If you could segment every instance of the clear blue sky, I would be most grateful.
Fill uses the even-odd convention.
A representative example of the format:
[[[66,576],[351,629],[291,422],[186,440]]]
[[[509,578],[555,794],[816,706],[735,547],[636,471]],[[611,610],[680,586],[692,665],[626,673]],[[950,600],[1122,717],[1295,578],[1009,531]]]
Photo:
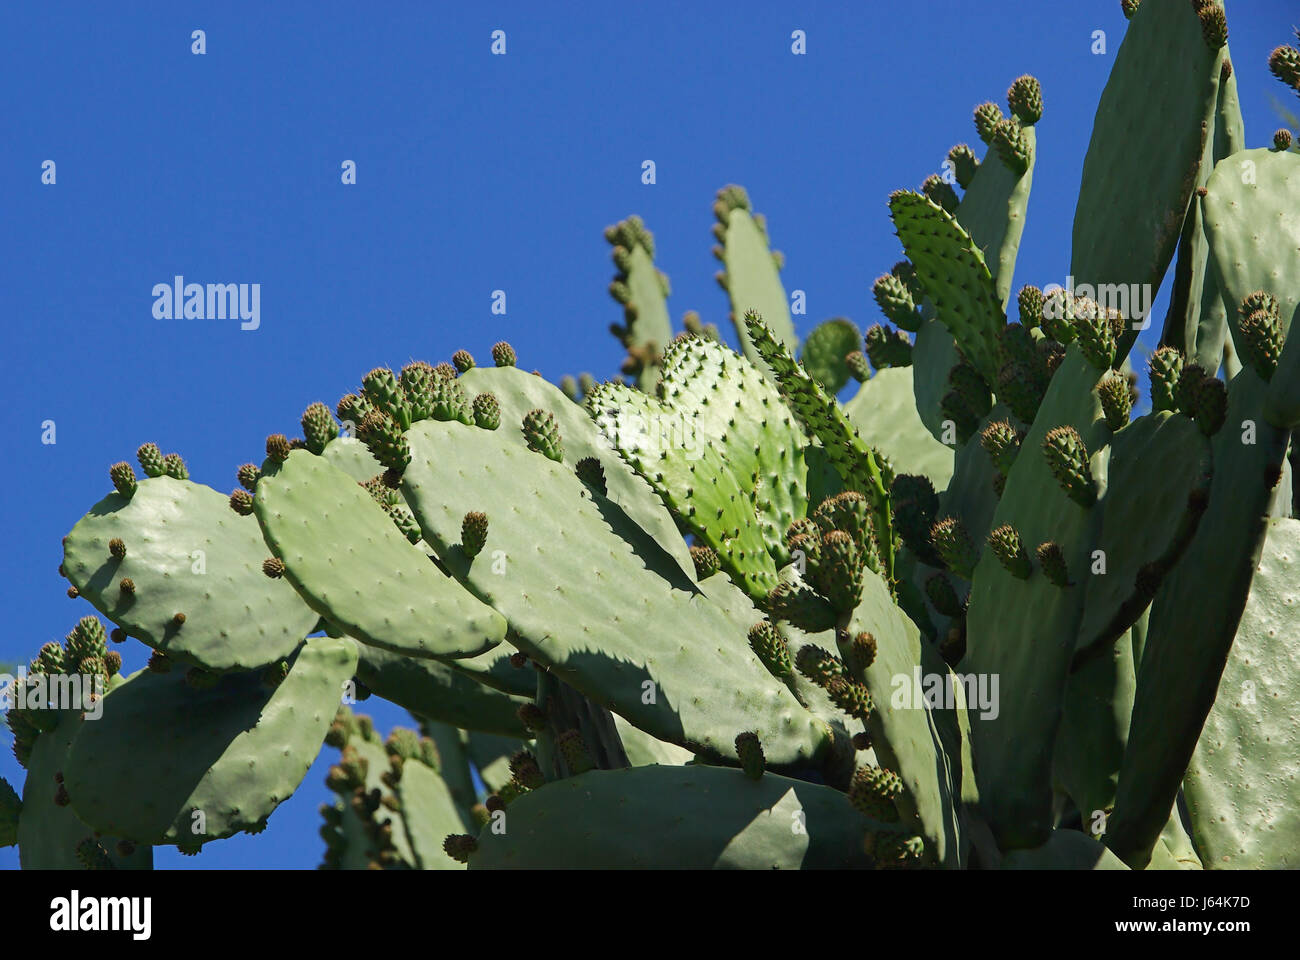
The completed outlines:
[[[1084,3],[912,0],[907,3],[251,3],[5,4],[0,12],[0,61],[7,119],[0,159],[0,289],[9,458],[0,480],[6,515],[0,582],[6,618],[0,661],[24,661],[92,608],[63,594],[60,538],[110,487],[106,468],[148,440],[184,454],[193,478],[228,492],[238,463],[259,459],[268,432],[295,433],[302,408],[315,399],[332,404],[374,365],[445,359],[462,346],[483,359],[502,337],[549,379],[587,369],[603,378],[616,372],[622,349],[604,330],[622,315],[605,290],[613,271],[601,228],[637,212],[656,235],[660,266],[671,276],[673,321],[690,308],[725,326],[727,306],[710,253],[713,191],[730,181],[745,185],[787,259],[784,282],[809,294],[800,332],[835,314],[875,322],[870,282],[901,256],[884,204],[891,189],[918,186],[957,141],[977,144],[970,111],[1026,71],[1041,78],[1046,101],[1033,194],[1015,283],[1065,283],[1074,203],[1095,107],[1125,27],[1118,0]],[[213,843],[197,861],[160,849],[159,866],[315,866],[321,857],[318,816],[329,749],[262,835]],[[1266,72],[1268,50],[1289,39],[1296,7],[1281,0],[1238,0],[1230,5],[1231,40],[1250,146],[1265,145],[1279,122],[1269,99],[1287,94]],[[179,273],[191,281],[261,283],[261,329],[246,332],[231,320],[154,320],[152,286]],[[23,781],[5,741],[0,776]],[[492,290],[507,291],[507,316],[490,314]],[[1109,54],[1089,53],[1093,30],[1107,31]],[[506,31],[507,55],[489,54],[492,30]],[[792,30],[807,31],[807,55],[790,54]],[[40,184],[42,161],[57,162],[57,185]],[[190,54],[192,30],[206,30],[206,55]],[[356,161],[357,185],[340,184],[342,161]],[[640,183],[644,159],[656,161],[657,184]],[[40,443],[44,420],[56,421],[57,444]],[[402,720],[400,711],[374,709],[383,727]],[[143,646],[130,644],[127,669],[141,665]],[[12,849],[0,851],[0,868],[17,864]]]

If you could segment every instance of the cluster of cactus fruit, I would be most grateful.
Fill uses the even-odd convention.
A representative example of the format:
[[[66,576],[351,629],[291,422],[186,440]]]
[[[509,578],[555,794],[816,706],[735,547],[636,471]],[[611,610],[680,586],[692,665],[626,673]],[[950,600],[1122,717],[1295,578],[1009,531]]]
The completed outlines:
[[[1289,620],[1300,592],[1300,520],[1292,519],[1290,437],[1300,422],[1300,349],[1286,342],[1300,306],[1300,160],[1279,133],[1272,149],[1246,149],[1222,4],[1124,0],[1129,27],[1101,101],[1078,200],[1068,290],[1022,286],[1007,317],[1044,107],[1039,83],[1027,75],[974,114],[985,157],[959,144],[940,175],[888,199],[904,258],[873,285],[886,321],[865,331],[837,316],[798,341],[766,227],[738,186],[718,192],[714,232],[741,353],[692,312],[674,336],[651,234],[635,216],[610,228],[626,379],[564,378],[559,389],[517,368],[514,350],[498,342],[487,368],[462,349],[447,363],[373,369],[336,407],[308,406],[298,440],[274,434],[229,497],[189,480],[183,459],[149,444],[109,471],[113,489],[65,537],[62,576],[99,613],[36,655],[8,721],[27,779],[21,796],[0,780],[0,843],[18,843],[24,866],[143,867],[162,843],[189,853],[237,832],[256,832],[301,782],[324,743],[341,752],[326,781],[338,800],[322,808],[326,868],[753,867],[1213,868],[1300,865],[1300,741],[1290,704],[1299,660]],[[1142,415],[1128,356],[1144,323],[1113,291],[1160,283],[1176,256],[1170,307],[1150,367],[1150,412]],[[381,736],[346,704],[374,695],[410,711],[418,727]],[[147,668],[125,678],[112,645],[133,638],[153,649]],[[54,679],[94,678],[80,706],[53,703]],[[1281,46],[1268,66],[1300,92],[1300,53]]]

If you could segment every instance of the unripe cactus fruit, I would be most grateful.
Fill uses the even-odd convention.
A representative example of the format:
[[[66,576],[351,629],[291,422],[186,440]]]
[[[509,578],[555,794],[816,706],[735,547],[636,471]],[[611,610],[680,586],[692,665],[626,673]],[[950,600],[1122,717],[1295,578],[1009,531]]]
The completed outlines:
[[[862,683],[850,677],[836,677],[827,681],[824,688],[830,699],[839,709],[849,716],[862,721],[867,721],[875,708],[867,687]]]
[[[933,525],[930,532],[931,543],[946,567],[953,572],[966,579],[971,579],[978,560],[978,550],[959,518],[947,517],[940,520]]]
[[[910,366],[912,361],[912,344],[904,333],[879,324],[874,324],[865,333],[865,350],[873,366],[879,369],[890,367],[901,367]]]
[[[996,124],[992,133],[992,145],[999,157],[1011,172],[1017,176],[1023,176],[1028,170],[1031,158],[1031,146],[1020,122],[1014,118],[1006,118]]]
[[[116,537],[109,540],[109,550],[110,554],[114,559],[121,560],[126,556],[126,547],[124,542],[119,538]]]
[[[959,616],[963,611],[963,606],[948,578],[943,573],[936,573],[927,578],[924,589],[927,597],[936,610],[941,614],[950,618]]]
[[[454,834],[446,837],[443,846],[444,852],[452,859],[461,863],[467,863],[472,855],[478,848],[478,842],[476,838],[467,834]]]
[[[1121,0],[1121,5],[1122,11],[1126,19],[1131,19],[1136,12],[1140,4],[1140,0]]]
[[[845,664],[840,659],[824,649],[813,644],[807,644],[798,651],[795,660],[795,666],[800,673],[816,685],[825,689],[833,681],[847,679]]]
[[[464,553],[471,558],[477,556],[482,549],[487,539],[489,528],[488,518],[485,513],[472,511],[465,514],[462,522],[461,535],[461,543]]]
[[[1280,128],[1274,133],[1273,140],[1274,148],[1279,151],[1286,151],[1292,146],[1292,135],[1290,131],[1285,128]]]
[[[1226,416],[1226,389],[1223,383],[1197,364],[1188,364],[1183,369],[1176,388],[1175,395],[1179,408],[1194,420],[1206,436],[1212,436],[1222,425]]]
[[[758,780],[762,778],[765,768],[765,758],[758,735],[754,732],[744,732],[736,736],[734,744],[741,763],[741,767],[747,777],[752,780]]]
[[[1238,329],[1242,340],[1242,359],[1254,369],[1261,379],[1267,382],[1271,380],[1277,368],[1284,342],[1278,302],[1264,291],[1258,291],[1247,296],[1238,307],[1239,319]]]
[[[175,453],[169,453],[163,459],[163,470],[165,475],[180,480],[184,480],[188,479],[188,471],[184,462],[180,455]]]
[[[750,628],[748,635],[749,645],[771,675],[781,679],[789,677],[793,674],[793,667],[786,639],[778,632],[774,625],[767,621],[760,621]]]
[[[255,465],[251,463],[246,463],[237,468],[237,480],[242,487],[250,493],[255,492],[256,485],[260,476],[260,469]]]
[[[1039,545],[1036,550],[1036,558],[1043,573],[1048,580],[1055,585],[1063,588],[1071,585],[1063,551],[1059,544],[1053,541],[1048,541]]]
[[[720,561],[715,551],[707,546],[697,545],[690,547],[690,553],[694,566],[697,578],[701,580],[706,579],[719,571],[720,567]]]
[[[866,382],[871,376],[871,369],[864,353],[860,351],[853,351],[845,355],[845,363],[851,376],[859,383]]]
[[[855,770],[848,793],[849,801],[861,814],[882,822],[896,822],[900,817],[893,801],[902,796],[903,786],[901,779],[893,772],[878,766],[866,765]]]
[[[907,546],[924,562],[933,566],[942,565],[930,541],[930,535],[939,506],[939,498],[930,480],[920,475],[899,474],[890,486],[890,496],[895,528]]]
[[[955,178],[960,186],[964,189],[968,188],[978,169],[979,162],[975,154],[967,144],[963,143],[955,146],[948,152],[947,159],[953,166]]]
[[[1116,345],[1114,330],[1109,316],[1097,303],[1089,298],[1080,297],[1073,301],[1074,328],[1080,349],[1090,364],[1100,370],[1110,369],[1115,357]]]
[[[1020,122],[1026,125],[1033,125],[1041,119],[1043,108],[1041,85],[1035,77],[1025,74],[1013,81],[1007,92],[1008,105]]]
[[[301,419],[301,423],[307,449],[314,454],[319,455],[323,452],[327,444],[338,436],[338,427],[329,408],[324,403],[316,402],[307,407]]]
[[[1126,379],[1113,371],[1109,371],[1098,383],[1098,394],[1108,427],[1113,431],[1118,431],[1129,423],[1133,403],[1129,385]]]
[[[144,443],[137,450],[137,460],[146,476],[152,478],[163,476],[165,472],[162,453],[155,443]]]
[[[520,706],[516,712],[526,729],[535,734],[539,734],[545,731],[548,725],[544,712],[534,703],[527,703]]]
[[[899,277],[891,273],[881,275],[875,280],[872,290],[875,300],[886,317],[902,329],[915,330],[920,323],[912,293],[907,284]]]
[[[132,467],[127,462],[118,462],[110,467],[110,478],[117,492],[128,499],[134,494],[137,486],[137,481]]]
[[[1283,45],[1274,49],[1269,56],[1268,63],[1270,71],[1280,81],[1300,92],[1300,51],[1291,46]]]
[[[875,638],[871,633],[863,631],[856,634],[850,641],[849,654],[849,666],[855,675],[859,675],[868,668],[875,660],[877,652],[877,643]]]
[[[865,559],[861,550],[850,533],[840,530],[831,530],[823,535],[816,579],[819,592],[840,612],[849,612],[857,606],[862,590]]]
[[[937,174],[932,174],[921,184],[921,192],[937,205],[941,207],[950,214],[955,214],[960,200],[950,184],[946,182]]]
[[[986,102],[976,107],[974,113],[974,120],[978,135],[985,144],[991,144],[995,128],[1004,119],[1001,109],[995,103]]]
[[[516,365],[517,359],[514,349],[510,344],[504,341],[500,341],[493,345],[491,352],[495,365],[499,367],[512,367]]]
[[[1003,476],[1008,475],[1018,453],[1023,436],[1008,420],[1000,420],[989,423],[980,434],[980,444],[989,455],[991,460]]]
[[[475,367],[475,361],[472,355],[467,351],[462,349],[455,352],[452,357],[452,362],[456,369],[460,373],[464,373]]]
[[[291,449],[289,442],[286,436],[282,434],[274,434],[267,437],[265,449],[268,458],[277,463],[283,463],[288,459]]]
[[[271,557],[264,560],[262,567],[263,573],[268,577],[274,579],[278,579],[283,576],[285,569],[285,564],[279,557]]]
[[[549,411],[534,409],[526,414],[523,421],[522,428],[528,447],[554,461],[561,462],[564,456],[564,450],[558,428],[553,415]]]
[[[400,475],[410,461],[410,450],[406,437],[397,423],[378,409],[373,409],[357,427],[358,438],[367,446],[371,453],[382,465]]]
[[[1063,425],[1054,428],[1045,435],[1042,446],[1048,467],[1068,497],[1083,507],[1089,507],[1096,503],[1097,495],[1089,461],[1089,453],[1082,437],[1073,426]]]
[[[493,394],[486,392],[477,395],[474,399],[472,405],[472,413],[475,424],[479,427],[490,430],[494,430],[498,428],[500,420],[500,414],[498,402]]]
[[[119,589],[121,596],[125,599],[134,596],[136,588],[133,580],[128,577],[123,577],[119,582]]]
[[[1005,570],[1013,576],[1023,580],[1028,579],[1032,572],[1032,564],[1019,534],[1011,525],[1005,524],[990,532],[987,541],[992,551]]]
[[[1183,354],[1174,347],[1163,346],[1153,352],[1149,360],[1149,374],[1153,412],[1164,410],[1176,411],[1179,407],[1177,391],[1184,364]]]
[[[1228,28],[1225,11],[1222,5],[1217,2],[1198,5],[1197,14],[1201,24],[1203,37],[1209,49],[1217,51],[1226,44],[1228,37]]]
[[[556,738],[556,745],[573,775],[579,775],[592,769],[594,765],[585,743],[579,731],[575,730],[568,730]]]
[[[531,752],[524,750],[519,750],[510,757],[509,766],[514,779],[529,789],[538,789],[546,782],[535,756]]]
[[[236,489],[230,494],[229,503],[230,508],[236,513],[242,516],[250,516],[253,512],[253,497],[247,490],[241,489]]]

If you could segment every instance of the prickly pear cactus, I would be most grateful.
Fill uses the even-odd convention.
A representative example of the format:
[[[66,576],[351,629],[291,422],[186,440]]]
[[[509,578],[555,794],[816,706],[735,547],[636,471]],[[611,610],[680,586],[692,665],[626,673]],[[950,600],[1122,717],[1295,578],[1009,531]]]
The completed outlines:
[[[93,606],[61,643],[45,644],[4,694],[24,785],[0,784],[0,845],[19,845],[23,867],[149,868],[156,845],[191,854],[238,832],[258,833],[328,747],[322,866],[335,869],[800,868],[1206,869],[1300,864],[1300,735],[1286,705],[1300,659],[1293,623],[1300,590],[1300,520],[1293,519],[1287,451],[1300,419],[1300,348],[1287,336],[1300,313],[1300,159],[1287,136],[1251,149],[1241,119],[1235,71],[1222,4],[1124,0],[1127,26],[1084,159],[1067,289],[1015,275],[1036,165],[1059,161],[1038,129],[1051,97],[1028,75],[974,110],[975,143],[953,146],[941,175],[888,197],[901,257],[871,287],[881,317],[864,326],[837,316],[798,335],[764,220],[735,184],[717,192],[714,231],[739,352],[693,312],[674,334],[653,235],[636,215],[609,227],[623,376],[545,383],[502,341],[482,355],[372,369],[332,407],[311,402],[296,429],[267,437],[264,457],[236,468],[229,496],[190,478],[183,459],[148,442],[107,472],[105,492],[63,540],[68,594]],[[1168,277],[1173,289],[1143,404],[1128,360],[1153,289]],[[372,696],[410,711],[414,726],[382,733],[347,705]],[[1300,84],[1300,54],[1283,45],[1266,66],[1285,85]],[[148,646],[149,667],[123,678],[118,643]]]

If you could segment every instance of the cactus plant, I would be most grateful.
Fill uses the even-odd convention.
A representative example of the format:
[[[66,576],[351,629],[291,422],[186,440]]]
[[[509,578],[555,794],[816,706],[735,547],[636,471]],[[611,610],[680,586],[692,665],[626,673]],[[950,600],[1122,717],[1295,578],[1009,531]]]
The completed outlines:
[[[1279,516],[1290,433],[1300,425],[1300,347],[1287,338],[1300,310],[1300,249],[1293,243],[1300,156],[1244,144],[1222,4],[1123,3],[1128,22],[1084,161],[1069,273],[1089,291],[1020,287],[1016,323],[1007,314],[1038,150],[1044,91],[1029,75],[974,111],[983,157],[965,143],[948,153],[956,177],[892,193],[887,207],[905,256],[872,285],[885,324],[832,318],[798,339],[765,222],[737,185],[717,192],[714,231],[740,353],[692,314],[674,337],[652,234],[635,215],[609,227],[626,381],[566,378],[558,388],[524,371],[511,344],[495,342],[488,367],[460,348],[447,363],[374,368],[334,408],[312,401],[301,418],[302,439],[272,434],[262,463],[239,466],[230,496],[192,480],[182,458],[149,442],[109,470],[109,491],[65,538],[62,574],[112,631],[152,648],[151,666],[125,678],[99,618],[83,617],[63,644],[46,644],[12,693],[8,722],[28,778],[20,793],[0,780],[0,845],[19,844],[24,866],[147,867],[158,844],[191,853],[240,831],[254,833],[299,785],[323,744],[340,752],[326,782],[339,799],[321,809],[327,868],[718,867],[1154,868],[1300,864],[1300,804],[1293,790],[1244,788],[1297,765],[1296,731],[1274,699],[1239,697],[1261,663],[1279,690],[1296,679],[1294,643],[1281,628],[1299,592],[1297,520]],[[1151,411],[1137,417],[1127,360],[1144,318],[1107,300],[1118,285],[1159,284],[1176,256],[1171,307],[1151,363]],[[381,735],[342,701],[371,694],[411,711],[417,727]],[[93,680],[83,704],[56,703],[56,679]],[[1294,86],[1294,48],[1282,47],[1268,69]],[[158,776],[146,795],[129,782],[144,763]],[[209,578],[186,575],[202,542]],[[1225,343],[1243,365],[1219,374]]]

